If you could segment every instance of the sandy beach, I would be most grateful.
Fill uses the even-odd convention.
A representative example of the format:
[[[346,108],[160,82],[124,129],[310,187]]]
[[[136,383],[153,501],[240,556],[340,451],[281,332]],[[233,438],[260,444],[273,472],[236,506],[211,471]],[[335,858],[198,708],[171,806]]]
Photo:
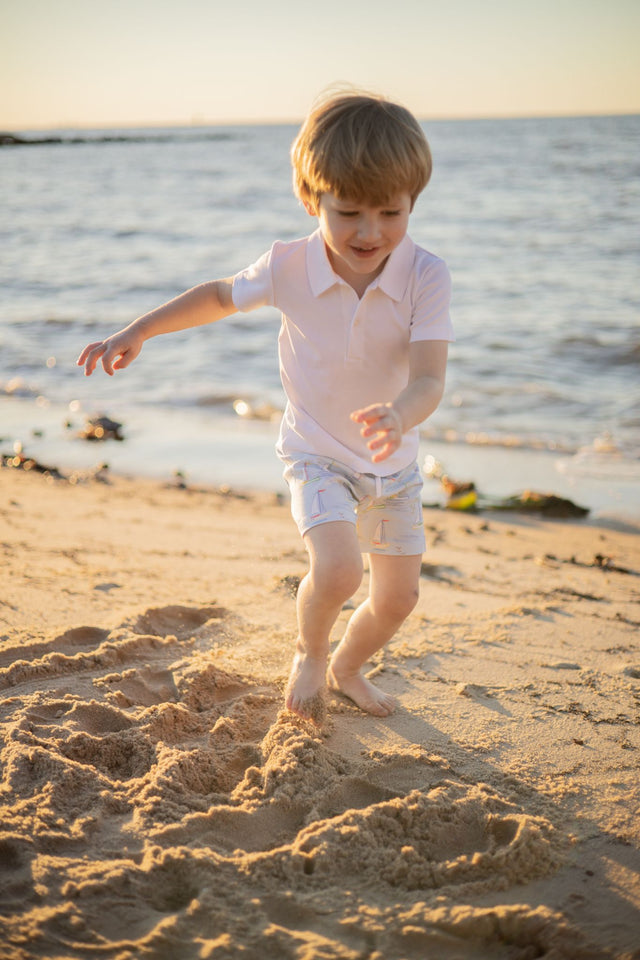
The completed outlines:
[[[640,957],[640,606],[640,535],[632,527],[546,520],[530,515],[424,509],[427,542],[419,605],[371,668],[377,682],[400,702],[396,715],[384,720],[364,715],[341,696],[329,696],[327,722],[320,730],[282,710],[282,696],[295,638],[295,588],[306,569],[305,553],[282,495],[197,488],[107,476],[77,483],[4,468],[0,473],[0,683],[2,687],[2,775],[0,853],[0,958],[96,958],[363,960],[530,960],[629,960]],[[351,611],[344,609],[334,640]]]

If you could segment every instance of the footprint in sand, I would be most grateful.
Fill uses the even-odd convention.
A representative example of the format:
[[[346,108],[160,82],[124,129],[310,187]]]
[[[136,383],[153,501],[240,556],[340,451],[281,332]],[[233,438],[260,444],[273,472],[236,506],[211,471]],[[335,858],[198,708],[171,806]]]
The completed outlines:
[[[437,888],[486,881],[493,885],[497,875],[509,886],[547,873],[556,862],[553,829],[546,821],[528,816],[515,808],[510,809],[496,796],[480,787],[447,782],[428,792],[414,791],[405,797],[382,802],[360,811],[348,810],[341,816],[311,824],[299,832],[290,849],[273,858],[272,868],[285,869],[343,883],[358,876],[360,880],[382,880],[391,886],[409,890]]]
[[[76,628],[71,628],[55,638],[51,643],[51,647],[57,651],[66,652],[72,651],[74,653],[80,650],[89,650],[98,646],[107,639],[109,635],[109,631],[105,629],[89,626],[81,626]]]
[[[17,835],[6,834],[0,838],[0,871],[10,874],[31,862],[31,857],[33,853],[33,844],[30,839],[21,837]]]
[[[5,667],[9,668],[17,661],[33,661],[49,654],[75,655],[80,652],[92,650],[106,640],[109,635],[108,630],[90,626],[80,626],[69,630],[48,640],[31,641],[27,639],[15,644],[5,647],[0,654],[0,668]]]
[[[146,735],[138,729],[133,728],[116,733],[107,733],[98,737],[83,732],[73,734],[59,745],[60,754],[68,759],[94,768],[114,781],[125,781],[140,777],[150,770],[155,760],[155,748]]]
[[[210,663],[204,666],[197,664],[188,666],[182,673],[177,681],[180,699],[188,708],[201,713],[232,702],[257,690],[261,685],[249,677],[232,674]]]
[[[3,908],[19,910],[32,894],[33,884],[33,870],[32,863],[37,854],[36,846],[30,839],[17,834],[5,833],[0,839],[0,889],[2,890]]]
[[[179,696],[172,671],[168,669],[145,666],[137,668],[131,668],[120,673],[109,674],[96,680],[96,685],[107,690],[106,697],[120,707],[139,706],[147,707],[158,704],[177,701]]]
[[[93,736],[98,736],[108,733],[115,733],[129,729],[134,721],[120,710],[94,701],[76,701],[64,717],[64,726],[77,731],[85,732]]]
[[[213,604],[201,607],[191,607],[176,605],[170,605],[165,607],[151,608],[136,618],[131,628],[133,633],[165,637],[173,635],[178,639],[184,639],[191,636],[195,631],[211,620],[218,620],[223,618],[228,614],[224,608]]]
[[[89,701],[75,700],[57,700],[52,702],[36,704],[25,712],[28,719],[33,727],[46,726],[50,734],[55,737],[66,732],[86,732],[92,735],[99,735],[111,732],[116,732],[130,728],[133,721],[121,711],[93,700]]]
[[[25,711],[25,715],[33,725],[46,724],[50,721],[57,721],[72,709],[74,705],[74,701],[58,699],[50,700],[46,699],[48,694],[38,693],[33,696],[31,700],[32,705]]]

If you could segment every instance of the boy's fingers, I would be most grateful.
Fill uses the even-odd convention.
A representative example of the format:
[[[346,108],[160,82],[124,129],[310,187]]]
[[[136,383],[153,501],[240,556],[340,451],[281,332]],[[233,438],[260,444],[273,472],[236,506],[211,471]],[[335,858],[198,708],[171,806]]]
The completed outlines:
[[[400,424],[400,416],[396,410],[389,404],[376,404],[363,409],[355,411],[351,414],[351,418],[356,422],[363,422],[368,425],[374,424],[382,420],[388,419],[396,424]]]
[[[375,404],[368,407],[357,410],[351,413],[351,418],[356,422],[369,422],[379,418],[384,413],[387,408],[379,404]]]
[[[120,359],[123,357],[123,351],[112,343],[110,343],[101,350],[96,359],[101,356],[101,362],[104,370],[109,376],[113,376],[114,372],[114,368],[118,369]]]
[[[95,348],[101,346],[102,342],[95,342],[86,346],[81,353],[76,362],[78,366],[83,366]]]
[[[382,435],[386,437],[393,432],[401,433],[397,419],[391,416],[387,417],[380,417],[375,423],[368,425],[361,430],[361,434],[364,438],[376,434]]]
[[[95,368],[100,357],[104,354],[106,349],[103,342],[97,342],[87,346],[82,352],[77,361],[77,365],[85,367],[85,376],[91,375]]]
[[[363,424],[360,431],[362,437],[366,439],[372,437],[366,444],[372,455],[372,462],[377,463],[385,460],[397,450],[402,434],[402,421],[397,411],[390,404],[376,404],[353,412],[350,417],[356,422]]]
[[[87,376],[91,374],[95,369],[97,362],[98,358],[98,354],[93,351],[86,356],[85,369],[85,375]]]
[[[85,373],[88,375],[92,373],[96,368],[98,362],[104,351],[103,349],[96,349],[88,356],[87,361],[85,367]]]
[[[107,349],[103,354],[101,360],[103,368],[108,375],[112,376],[114,372],[113,366],[113,362],[118,355],[109,349]]]
[[[113,376],[116,371],[129,365],[139,352],[139,346],[123,344],[106,340],[93,343],[84,348],[76,363],[80,366],[85,366],[85,376],[91,375],[100,361],[104,370],[109,376]]]
[[[364,424],[361,428],[361,434],[365,436],[380,429],[385,429],[381,425],[385,419],[385,413],[379,413],[375,415],[369,415],[360,419],[358,422]]]
[[[387,434],[375,440],[369,442],[367,446],[370,451],[378,451],[386,448],[390,452],[398,448],[399,444],[399,441],[392,438]]]
[[[119,352],[113,364],[114,370],[119,370],[127,367],[136,359],[140,352],[140,350],[136,345]]]
[[[394,450],[394,446],[386,445],[383,449],[372,456],[372,462],[380,462],[386,459]]]

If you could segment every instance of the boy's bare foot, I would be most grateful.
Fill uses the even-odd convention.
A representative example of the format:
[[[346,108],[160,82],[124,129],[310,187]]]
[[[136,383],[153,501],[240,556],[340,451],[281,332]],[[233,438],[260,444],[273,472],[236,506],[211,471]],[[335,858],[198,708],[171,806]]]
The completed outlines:
[[[327,673],[327,677],[329,688],[346,696],[350,699],[362,710],[376,716],[385,717],[390,716],[395,710],[396,705],[394,699],[380,690],[359,672],[353,673],[339,673],[334,665],[330,664]]]
[[[325,685],[326,657],[318,659],[311,657],[302,652],[297,652],[294,657],[285,693],[285,704],[288,709],[302,718],[310,720],[321,726],[326,714]]]

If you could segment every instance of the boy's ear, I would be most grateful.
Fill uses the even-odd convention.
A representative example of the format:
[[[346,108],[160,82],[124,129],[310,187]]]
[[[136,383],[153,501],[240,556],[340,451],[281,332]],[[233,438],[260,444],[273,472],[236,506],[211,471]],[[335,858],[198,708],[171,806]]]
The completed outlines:
[[[317,204],[313,199],[309,198],[304,198],[302,201],[305,208],[308,214],[313,217],[317,216]]]

